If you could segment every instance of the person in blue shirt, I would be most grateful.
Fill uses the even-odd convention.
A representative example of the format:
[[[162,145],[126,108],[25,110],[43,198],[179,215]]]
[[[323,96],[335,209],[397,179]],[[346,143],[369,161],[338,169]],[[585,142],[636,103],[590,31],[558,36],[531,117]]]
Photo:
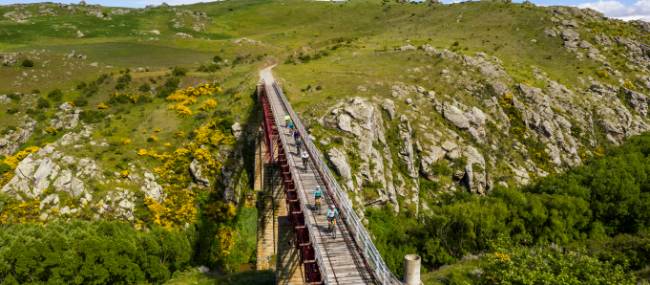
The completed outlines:
[[[314,193],[313,192],[314,198],[314,209],[318,212],[316,213],[320,213],[320,208],[322,196],[323,194],[320,186],[316,186]]]
[[[339,213],[335,206],[332,203],[329,208],[326,215],[327,215],[328,223],[328,228],[331,233],[333,238],[336,238],[336,227],[335,229],[336,224],[336,220],[339,214]]]

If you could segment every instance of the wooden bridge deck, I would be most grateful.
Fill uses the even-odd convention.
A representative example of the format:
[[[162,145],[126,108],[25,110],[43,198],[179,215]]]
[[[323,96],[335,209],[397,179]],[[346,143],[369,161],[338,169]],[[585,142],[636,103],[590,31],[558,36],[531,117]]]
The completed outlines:
[[[304,192],[305,201],[301,197],[301,203],[309,209],[304,215],[309,221],[305,224],[312,225],[308,230],[314,233],[316,239],[312,241],[316,250],[320,252],[326,269],[321,271],[326,280],[330,280],[330,284],[375,284],[372,274],[368,269],[356,244],[345,226],[339,221],[336,226],[336,239],[328,230],[328,224],[325,213],[328,206],[332,203],[328,196],[324,198],[319,214],[313,208],[314,203],[313,192],[318,184],[325,190],[325,186],[321,178],[311,162],[304,165],[296,147],[296,142],[284,122],[284,118],[288,113],[271,85],[274,81],[269,73],[263,79],[275,122],[278,127],[279,135],[284,136],[283,147],[286,151],[288,161],[293,173],[297,173],[296,185],[297,191]]]

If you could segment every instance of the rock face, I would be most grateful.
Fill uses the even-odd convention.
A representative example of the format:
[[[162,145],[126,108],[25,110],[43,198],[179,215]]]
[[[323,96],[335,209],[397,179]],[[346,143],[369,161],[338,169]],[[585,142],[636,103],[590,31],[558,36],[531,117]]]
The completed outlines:
[[[27,141],[34,131],[36,121],[35,121],[28,117],[23,118],[23,124],[18,128],[9,132],[0,138],[0,155],[11,155],[17,151],[20,146]]]
[[[360,192],[364,186],[372,185],[375,189],[376,195],[365,196],[358,193],[355,197],[358,203],[367,204],[385,203],[389,202],[397,208],[397,196],[392,173],[393,162],[391,158],[385,159],[384,154],[391,153],[386,143],[386,136],[384,132],[384,122],[380,110],[373,104],[361,98],[355,98],[337,106],[323,119],[326,125],[336,128],[348,134],[355,141],[357,146],[354,151],[360,161],[358,169],[354,169],[354,174],[350,173],[351,181],[346,179],[347,173],[346,161],[343,157],[343,153],[335,149],[330,151],[328,157],[337,167],[346,187],[353,192]]]
[[[646,96],[638,92],[632,91],[633,90],[624,89],[623,93],[624,92],[629,103],[638,114],[644,117],[648,115],[648,107],[650,104],[650,99]]]

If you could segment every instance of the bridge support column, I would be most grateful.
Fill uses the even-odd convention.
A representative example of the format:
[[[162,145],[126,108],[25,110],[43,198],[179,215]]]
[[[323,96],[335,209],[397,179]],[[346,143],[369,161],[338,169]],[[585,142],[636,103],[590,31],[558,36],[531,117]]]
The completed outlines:
[[[404,277],[404,281],[406,285],[419,285],[422,283],[420,277],[421,257],[415,254],[409,254],[405,256],[404,271],[405,273]]]

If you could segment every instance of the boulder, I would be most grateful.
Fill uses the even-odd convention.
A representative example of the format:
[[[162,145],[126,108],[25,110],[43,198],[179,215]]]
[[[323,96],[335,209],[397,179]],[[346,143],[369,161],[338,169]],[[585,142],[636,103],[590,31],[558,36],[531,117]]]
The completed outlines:
[[[341,113],[337,118],[337,124],[339,129],[343,131],[357,135],[359,133],[355,133],[351,126],[352,118],[351,116],[345,113]]]
[[[327,152],[327,156],[329,160],[334,166],[336,172],[340,175],[349,191],[355,191],[354,186],[352,180],[352,173],[351,168],[344,153],[338,149],[333,147]]]
[[[414,46],[410,44],[406,44],[408,45],[401,46],[399,49],[401,51],[413,51],[418,49]]]
[[[163,188],[156,181],[155,176],[151,172],[145,171],[144,176],[144,182],[141,189],[145,194],[145,196],[156,201],[160,203],[164,200],[164,195]]]
[[[385,99],[382,105],[383,110],[385,110],[388,114],[390,120],[391,118],[391,120],[395,118],[396,112],[395,105],[393,101],[389,99]]]
[[[461,129],[465,129],[469,128],[470,125],[469,120],[460,109],[453,105],[445,104],[443,107],[443,114],[444,118],[451,122],[452,124]]]
[[[175,34],[175,37],[183,39],[189,39],[193,38],[193,36],[189,34],[181,32],[179,32]]]
[[[199,161],[195,159],[190,163],[189,170],[190,172],[194,181],[195,182],[200,185],[205,187],[209,187],[210,183],[209,179],[205,177],[204,177],[203,173],[202,168]]]
[[[232,132],[233,136],[237,139],[239,139],[242,133],[242,127],[239,122],[235,122],[231,127]]]

